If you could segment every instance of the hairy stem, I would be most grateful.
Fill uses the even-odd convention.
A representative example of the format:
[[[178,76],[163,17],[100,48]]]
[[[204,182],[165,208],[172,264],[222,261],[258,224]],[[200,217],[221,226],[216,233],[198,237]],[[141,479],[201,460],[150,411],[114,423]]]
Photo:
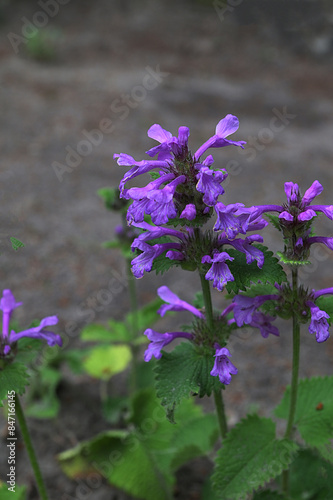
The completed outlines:
[[[138,335],[138,314],[137,293],[135,279],[131,271],[131,259],[126,259],[127,271],[127,277],[128,281],[130,302],[131,320],[132,340],[135,341]],[[130,383],[132,391],[135,392],[137,388],[137,380],[138,362],[137,358],[138,354],[138,346],[134,343],[131,348],[133,357],[132,362],[132,368],[130,376]]]
[[[284,436],[285,438],[290,439],[292,434],[297,401],[298,383],[300,352],[300,326],[296,309],[296,304],[298,292],[298,273],[297,268],[292,268],[292,282],[293,296],[295,304],[293,315],[293,351],[292,374],[290,396],[289,415],[286,430]],[[282,482],[283,480],[283,490],[287,495],[289,487],[289,471],[287,470],[283,472]]]
[[[22,407],[20,403],[19,397],[17,393],[15,395],[15,411],[23,439],[26,447],[30,462],[32,466],[34,473],[40,497],[41,500],[48,500],[48,498],[45,486],[35,452],[33,446],[28,429]]]
[[[202,288],[204,304],[205,308],[205,315],[207,324],[210,332],[211,340],[214,338],[214,320],[212,303],[211,296],[210,286],[209,282],[205,278],[205,273],[200,272],[201,288]],[[221,437],[225,438],[227,434],[227,423],[226,419],[223,399],[221,390],[216,390],[218,391],[214,391],[214,398],[217,415]],[[199,237],[199,235],[196,236]]]

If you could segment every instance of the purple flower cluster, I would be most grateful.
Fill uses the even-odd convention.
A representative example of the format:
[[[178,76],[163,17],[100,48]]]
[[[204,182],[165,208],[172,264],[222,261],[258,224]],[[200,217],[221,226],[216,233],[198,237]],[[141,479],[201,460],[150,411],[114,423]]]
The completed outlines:
[[[216,204],[219,195],[223,194],[224,190],[221,184],[227,176],[226,170],[214,170],[210,168],[214,161],[211,155],[201,161],[201,157],[208,149],[232,145],[244,147],[245,141],[232,141],[226,138],[238,130],[239,124],[237,117],[229,114],[217,124],[215,134],[206,141],[192,156],[188,147],[189,129],[183,125],[179,129],[177,138],[157,124],[153,125],[148,131],[148,136],[160,143],[146,152],[150,158],[158,155],[156,160],[144,160],[137,162],[128,154],[115,154],[114,157],[119,165],[132,167],[121,180],[119,188],[121,197],[133,201],[126,218],[130,224],[143,222],[145,214],[150,215],[153,223],[157,225],[164,224],[178,216],[191,221],[199,215],[207,215]],[[140,175],[157,169],[157,178],[149,183],[143,188],[126,188],[126,183]]]
[[[235,280],[228,265],[234,258],[227,253],[224,245],[228,245],[245,254],[247,263],[256,262],[259,268],[263,267],[264,259],[263,253],[252,243],[262,243],[263,239],[258,233],[246,237],[247,232],[256,232],[269,224],[258,215],[256,207],[247,208],[241,203],[226,205],[219,201],[219,196],[225,192],[221,184],[227,176],[226,170],[212,170],[213,158],[210,154],[204,159],[200,158],[208,149],[232,145],[244,147],[245,141],[232,141],[226,138],[238,130],[239,124],[237,117],[228,115],[216,125],[215,134],[211,137],[192,155],[188,149],[189,128],[180,126],[177,138],[156,123],[148,130],[148,136],[158,141],[158,145],[146,152],[151,157],[157,155],[157,159],[137,162],[130,156],[125,154],[115,154],[118,164],[132,167],[125,175],[120,184],[120,196],[132,202],[127,212],[127,223],[145,231],[133,240],[131,249],[140,253],[132,260],[132,271],[135,277],[140,278],[146,273],[152,270],[155,259],[163,255],[170,260],[177,261],[186,269],[198,269],[218,290],[222,291],[227,282]],[[140,175],[158,169],[155,178],[144,187],[126,188],[126,183]],[[204,238],[202,232],[198,231],[200,224],[211,217],[215,210],[217,219],[212,232],[206,232]],[[182,219],[186,219],[188,225],[177,229],[162,226],[173,220],[177,224]],[[145,215],[150,215],[152,224],[145,221]],[[239,235],[246,236],[240,239]]]
[[[284,295],[284,288],[275,284],[278,294],[259,295],[255,297],[251,297],[243,295],[236,295],[233,300],[233,310],[234,318],[238,327],[242,327],[244,325],[248,325],[260,329],[261,334],[265,339],[270,334],[279,336],[279,332],[276,326],[272,325],[272,321],[276,318],[264,313],[258,309],[267,301],[277,301],[276,311],[279,312],[279,307],[283,308],[283,302],[287,299]],[[329,337],[329,325],[327,320],[331,317],[314,303],[320,296],[328,294],[333,294],[333,288],[328,288],[317,291],[313,291],[304,298],[304,303],[301,311],[297,312],[307,318],[309,310],[310,316],[310,323],[308,329],[311,334],[316,334],[316,339],[318,343],[326,341]],[[289,308],[296,307],[291,302]]]
[[[333,248],[333,238],[317,236],[310,236],[311,232],[310,228],[311,222],[318,214],[315,212],[320,212],[333,221],[333,205],[311,205],[312,201],[324,190],[322,186],[316,179],[302,197],[298,185],[292,182],[285,182],[285,191],[287,198],[287,203],[284,205],[262,205],[253,207],[253,216],[258,217],[267,212],[279,212],[278,218],[280,225],[286,239],[290,242],[286,252],[288,257],[298,260],[305,260],[307,256],[310,245],[314,243],[322,243],[332,250]]]
[[[11,350],[11,346],[18,340],[23,337],[36,338],[46,340],[49,346],[62,345],[62,340],[59,335],[44,329],[47,327],[58,324],[58,320],[57,316],[50,316],[42,319],[39,326],[30,328],[17,333],[13,330],[9,331],[9,324],[13,310],[22,305],[22,302],[16,302],[15,297],[9,289],[4,289],[0,303],[0,308],[3,312],[2,333],[0,340],[0,356],[5,356],[9,354]]]
[[[184,338],[191,341],[195,341],[195,334],[180,331],[161,333],[149,328],[144,333],[150,341],[144,356],[144,361],[150,361],[152,357],[159,359],[163,356],[161,350],[175,339],[180,338]],[[204,314],[198,309],[185,301],[182,300],[167,287],[163,286],[158,289],[158,294],[166,303],[161,306],[158,312],[162,317],[168,311],[190,311],[195,317],[205,320]],[[238,371],[228,358],[232,356],[227,348],[221,348],[219,344],[215,342],[214,346],[215,350],[215,362],[210,374],[213,376],[218,376],[221,382],[227,385],[231,383],[231,374],[237,374]],[[224,318],[229,311],[224,311],[220,318]],[[226,324],[233,322],[233,320],[227,320]]]

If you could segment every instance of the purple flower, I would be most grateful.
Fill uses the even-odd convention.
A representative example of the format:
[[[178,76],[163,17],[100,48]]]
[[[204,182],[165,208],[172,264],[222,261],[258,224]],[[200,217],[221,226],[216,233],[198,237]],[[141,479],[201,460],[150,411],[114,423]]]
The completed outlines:
[[[153,124],[148,131],[148,136],[154,139],[161,144],[152,148],[146,152],[150,157],[154,157],[157,153],[159,159],[172,159],[172,153],[177,159],[181,160],[185,160],[188,153],[188,139],[190,132],[188,128],[184,126],[180,127],[178,133],[178,138],[173,137],[171,133],[165,130],[158,124]]]
[[[314,243],[322,243],[326,245],[330,250],[333,250],[333,238],[331,237],[325,237],[316,236],[312,237],[308,237],[306,240],[306,244],[309,245],[313,244]],[[303,246],[303,241],[302,244]]]
[[[138,161],[126,154],[115,154],[118,164],[132,167],[125,175],[120,183],[120,196],[127,199],[134,199],[133,203],[129,209],[127,218],[129,222],[142,222],[145,214],[151,215],[153,222],[158,225],[167,223],[171,219],[178,215],[189,220],[194,220],[198,214],[210,216],[211,212],[209,208],[215,205],[219,196],[225,192],[221,184],[228,174],[224,171],[209,169],[214,161],[211,155],[199,163],[200,155],[210,147],[222,147],[231,144],[243,147],[244,141],[237,142],[226,139],[226,137],[237,130],[239,125],[238,120],[235,116],[228,115],[216,126],[216,134],[212,137],[192,156],[188,148],[189,129],[184,126],[180,127],[176,137],[156,123],[148,130],[148,136],[161,143],[146,152],[151,157],[158,155],[158,159]],[[125,189],[126,184],[129,180],[158,168],[162,180],[153,181],[144,188],[135,188]],[[170,180],[168,174],[174,179],[161,190],[159,185]],[[203,196],[198,196],[199,191]]]
[[[187,204],[186,206],[180,215],[180,218],[185,218],[190,221],[195,219],[196,215],[196,208],[194,204]]]
[[[327,320],[330,316],[324,311],[320,310],[318,306],[317,306],[312,302],[308,300],[307,304],[310,308],[311,318],[310,324],[308,329],[309,329],[310,334],[316,334],[316,339],[319,343],[323,342],[327,340],[329,336],[329,325]]]
[[[198,161],[202,154],[206,152],[210,148],[222,147],[230,145],[235,145],[244,148],[245,141],[232,141],[225,138],[234,133],[238,130],[239,126],[239,121],[237,117],[233,115],[229,114],[218,123],[216,127],[215,134],[211,137],[198,149],[194,155],[194,160]]]
[[[253,297],[246,296],[242,295],[236,295],[233,300],[235,305],[234,310],[234,317],[236,321],[237,326],[240,327],[246,324],[251,325],[255,314],[257,310],[262,304],[268,300],[280,300],[280,295],[271,294],[273,295],[264,295]]]
[[[144,355],[144,359],[146,362],[150,361],[153,356],[157,359],[159,359],[163,356],[161,350],[167,345],[172,342],[176,338],[185,338],[191,340],[193,339],[193,335],[189,333],[185,332],[180,332],[164,333],[164,334],[157,332],[152,329],[147,329],[144,333],[151,342],[146,350]]]
[[[210,373],[213,376],[218,376],[221,383],[226,385],[230,384],[231,380],[231,374],[237,374],[238,370],[228,358],[231,357],[230,351],[226,348],[220,348],[219,344],[215,344],[216,353],[215,354],[215,362],[213,368]]]
[[[52,326],[58,323],[58,319],[57,316],[51,316],[45,318],[41,321],[39,326],[35,327],[16,333],[13,330],[9,336],[10,342],[15,342],[23,337],[28,337],[33,338],[42,339],[46,340],[49,346],[53,346],[57,344],[61,346],[62,345],[62,341],[60,336],[49,331],[43,329],[49,326]]]
[[[224,262],[227,260],[233,261],[235,259],[225,252],[219,253],[216,249],[213,253],[213,258],[206,254],[202,259],[201,263],[212,263],[212,265],[208,272],[206,273],[205,278],[206,280],[213,281],[213,287],[221,291],[228,281],[234,281],[234,278],[230,271],[229,266]]]
[[[23,304],[22,302],[16,302],[13,293],[8,289],[3,290],[3,295],[0,301],[0,308],[3,312],[2,338],[5,339],[8,337],[9,329],[9,324],[10,320],[13,310]]]
[[[58,323],[58,318],[55,316],[46,317],[41,321],[39,326],[27,329],[17,333],[13,330],[9,333],[9,323],[11,315],[14,309],[22,304],[22,302],[17,303],[12,293],[9,289],[4,289],[2,297],[0,301],[0,308],[3,312],[3,325],[1,342],[3,355],[7,355],[11,349],[11,344],[23,337],[42,339],[47,341],[48,345],[52,346],[56,345],[62,346],[62,340],[60,336],[45,329],[47,327]]]
[[[277,327],[271,324],[271,323],[275,318],[268,315],[266,315],[259,311],[255,311],[253,314],[251,323],[249,325],[251,326],[259,329],[261,334],[263,338],[267,338],[269,334],[272,334],[276,336],[279,336],[279,331]]]
[[[207,166],[203,166],[197,175],[198,182],[196,186],[197,191],[204,194],[203,201],[206,205],[210,206],[214,206],[217,202],[218,196],[224,193],[224,190],[220,183],[229,175],[225,172],[219,171],[212,171]]]
[[[196,308],[187,302],[182,300],[175,294],[166,286],[161,286],[157,292],[160,298],[168,304],[163,304],[157,312],[163,317],[167,311],[178,311],[187,310],[196,316],[200,318],[204,318],[204,315]]]
[[[217,214],[217,220],[214,227],[214,231],[224,231],[228,239],[233,239],[236,235],[240,233],[245,234],[248,228],[248,222],[251,215],[250,209],[244,210],[239,209],[244,209],[244,205],[240,203],[232,204],[225,206],[223,203],[219,202],[215,206],[215,210]]]
[[[172,248],[180,248],[180,244],[176,243],[170,243],[156,244],[152,246],[146,243],[138,238],[132,243],[132,249],[137,248],[143,252],[131,261],[132,267],[132,272],[136,278],[142,278],[145,271],[150,272],[152,268],[154,259],[166,251]]]
[[[147,213],[151,215],[152,221],[154,224],[159,225],[167,223],[171,219],[177,217],[177,211],[173,199],[176,189],[178,185],[185,182],[186,178],[184,175],[178,177],[172,181],[161,190],[157,189],[153,189],[147,194],[147,198],[155,202],[148,206]]]
[[[325,214],[329,219],[333,220],[333,205],[310,205],[314,198],[320,194],[323,190],[323,186],[316,179],[305,193],[303,197],[301,196],[298,185],[291,182],[285,182],[285,191],[288,203],[287,206],[275,205],[264,205],[253,207],[254,208],[252,220],[254,216],[259,216],[266,212],[275,211],[279,212],[279,218],[284,220],[288,223],[292,223],[297,222],[301,223],[310,220],[316,216],[316,211],[319,211]]]
[[[246,260],[247,264],[251,264],[252,262],[257,261],[258,268],[262,268],[264,263],[264,255],[262,251],[252,245],[254,242],[258,242],[262,243],[263,239],[261,235],[252,235],[242,239],[238,238],[231,241],[222,239],[224,238],[219,239],[219,242],[228,244],[232,246],[237,250],[246,254]]]
[[[120,197],[126,197],[125,184],[130,180],[138,176],[157,168],[163,171],[168,170],[169,165],[166,161],[148,160],[138,161],[140,162],[135,161],[133,157],[127,154],[122,153],[120,154],[114,154],[112,158],[117,159],[118,165],[123,166],[130,166],[132,167],[125,175],[120,183],[119,187],[120,193]]]

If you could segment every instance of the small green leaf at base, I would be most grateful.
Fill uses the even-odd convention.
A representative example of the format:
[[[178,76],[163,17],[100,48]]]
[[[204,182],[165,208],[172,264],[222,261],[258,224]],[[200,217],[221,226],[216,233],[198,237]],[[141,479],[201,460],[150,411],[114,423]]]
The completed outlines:
[[[225,500],[244,500],[249,493],[262,486],[267,482],[281,474],[283,470],[287,469],[292,461],[298,447],[296,443],[286,439],[276,440],[275,435],[275,425],[272,420],[258,417],[257,415],[251,415],[244,419],[232,429],[224,441],[223,446],[218,453],[215,471],[212,477],[215,491]]]

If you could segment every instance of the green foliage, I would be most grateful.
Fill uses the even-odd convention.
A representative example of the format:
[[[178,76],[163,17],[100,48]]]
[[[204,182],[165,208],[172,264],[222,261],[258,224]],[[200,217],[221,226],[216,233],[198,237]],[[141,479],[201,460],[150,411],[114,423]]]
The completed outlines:
[[[23,248],[25,245],[21,241],[14,237],[10,237],[11,245],[12,243],[12,247],[16,252],[19,248]]]
[[[113,343],[130,341],[132,337],[131,332],[124,322],[120,322],[113,320],[108,320],[109,328],[105,327],[104,325],[95,323],[87,325],[81,332],[81,340],[86,341]]]
[[[251,492],[282,473],[291,463],[298,446],[290,440],[285,439],[277,440],[275,436],[275,425],[273,421],[256,415],[251,415],[236,425],[229,433],[218,453],[215,470],[212,478],[215,491],[225,500],[243,500]]]
[[[4,406],[3,405],[2,401],[6,399],[8,391],[14,391],[20,395],[21,395],[25,392],[25,388],[28,384],[28,379],[29,377],[27,373],[26,368],[22,363],[14,362],[13,363],[4,364],[6,365],[0,370],[0,406]]]
[[[333,461],[333,451],[328,447],[333,437],[333,376],[330,377],[316,377],[309,379],[304,379],[299,382],[297,406],[294,421],[304,441],[311,447],[315,447],[320,452],[322,452],[324,457]],[[287,419],[288,415],[290,396],[290,386],[288,386],[281,402],[275,410],[276,417]]]
[[[194,405],[193,401],[186,401],[177,410],[177,425],[172,425],[166,420],[164,411],[161,407],[152,390],[149,389],[134,395],[129,422],[131,430],[115,430],[102,433],[91,440],[83,443],[71,450],[66,451],[58,456],[63,471],[72,478],[83,477],[96,470],[106,478],[111,484],[140,499],[147,500],[167,500],[172,498],[172,487],[175,481],[174,474],[175,470],[186,461],[209,452],[216,440],[217,434],[217,423],[215,417],[211,415],[204,415],[201,408]],[[197,436],[193,445],[193,435]]]
[[[229,293],[233,292],[237,293],[241,290],[245,290],[251,286],[251,284],[260,282],[263,283],[280,284],[287,279],[284,271],[279,263],[277,258],[273,256],[273,252],[270,251],[265,247],[259,244],[254,246],[263,252],[265,260],[262,269],[258,267],[256,262],[249,264],[246,263],[246,255],[233,249],[228,249],[228,252],[235,260],[228,262],[228,266],[235,279],[235,281],[227,283],[226,287]]]
[[[288,258],[284,253],[278,251],[277,254],[281,262],[286,265],[293,266],[302,266],[311,264],[311,262],[307,260],[296,260]]]
[[[279,493],[280,492],[268,490],[265,490],[257,493],[253,496],[253,500],[287,500],[287,497],[284,496]]]
[[[293,500],[328,500],[333,498],[333,467],[331,464],[327,463],[310,450],[300,450],[296,459],[292,464],[290,470],[290,495]]]
[[[102,401],[102,413],[107,422],[114,424],[116,424],[120,421],[123,420],[123,416],[128,409],[129,401],[127,397],[120,396],[118,397],[109,397]]]
[[[192,343],[187,342],[183,342],[169,353],[163,351],[163,356],[158,362],[155,367],[157,396],[161,399],[162,404],[166,409],[168,419],[174,423],[174,411],[176,406],[184,398],[188,398],[193,394],[197,394],[201,397],[211,394],[213,390],[221,390],[223,387],[218,378],[210,375],[214,362],[214,358],[211,353],[201,353],[196,350]]]
[[[58,369],[48,367],[44,367],[31,378],[30,389],[28,393],[27,402],[25,413],[28,416],[36,418],[54,418],[58,413],[60,406],[60,404],[56,394],[56,389],[61,378],[61,374]]]
[[[267,213],[265,215],[266,217],[277,230],[281,231],[281,226],[279,217],[276,215],[271,214]]]
[[[88,374],[95,378],[99,378],[105,380],[107,380],[113,376],[125,370],[128,366],[132,359],[132,354],[130,348],[126,345],[110,345],[112,346],[103,345],[92,347],[88,355],[83,359],[83,365]]]
[[[8,489],[9,485],[5,483],[0,481],[0,496],[1,500],[26,500],[27,498],[26,486],[21,486],[15,485],[15,491],[9,491]]]
[[[181,261],[176,260],[172,260],[162,255],[161,255],[154,259],[152,270],[156,272],[157,276],[159,274],[163,275],[165,272],[169,271],[172,267],[181,265]]]

